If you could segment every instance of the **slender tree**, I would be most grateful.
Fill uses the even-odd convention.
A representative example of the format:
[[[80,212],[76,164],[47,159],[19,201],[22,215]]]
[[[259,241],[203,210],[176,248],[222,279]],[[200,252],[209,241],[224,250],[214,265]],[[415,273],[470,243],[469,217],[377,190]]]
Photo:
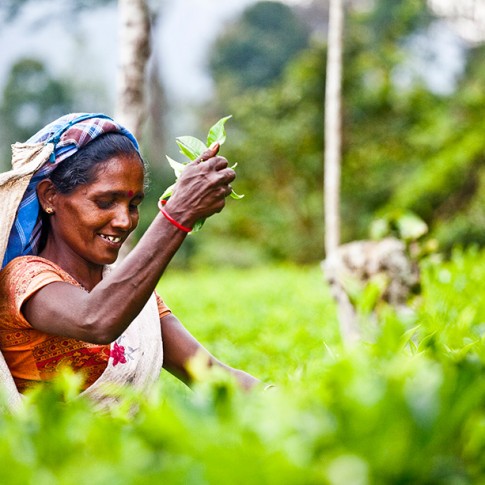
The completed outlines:
[[[147,116],[146,95],[146,74],[148,61],[150,54],[150,16],[146,0],[118,0],[119,32],[119,57],[115,114],[115,119],[130,130],[140,141],[144,122]],[[134,245],[134,234],[132,233],[124,245],[119,255],[119,261],[125,258],[129,253]]]
[[[326,260],[330,263],[327,268],[334,262],[340,242],[340,196],[342,121],[341,109],[342,99],[343,43],[344,19],[344,7],[343,0],[330,0],[329,7],[329,17],[327,63],[325,102],[325,116],[324,191],[325,239]],[[355,311],[347,295],[338,278],[330,277],[327,271],[327,276],[333,295],[336,300],[342,338],[346,345],[359,339],[359,333]]]
[[[117,120],[131,130],[136,137],[140,137],[144,120],[146,116],[145,93],[145,85],[146,67],[150,52],[150,20],[148,8],[145,0],[118,0],[119,28],[119,59],[115,116]]]
[[[342,53],[344,13],[343,0],[330,0],[326,86],[325,101],[325,123],[324,200],[325,226],[325,250],[328,257],[340,245],[340,189],[341,167],[341,99],[342,71]]]

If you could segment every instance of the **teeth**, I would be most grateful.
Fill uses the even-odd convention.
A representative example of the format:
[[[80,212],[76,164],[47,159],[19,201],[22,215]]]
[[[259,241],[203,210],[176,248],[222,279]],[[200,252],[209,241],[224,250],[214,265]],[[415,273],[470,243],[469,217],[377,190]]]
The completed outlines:
[[[111,242],[116,243],[121,242],[121,237],[118,237],[106,235],[101,234],[100,236],[105,239],[109,240]]]

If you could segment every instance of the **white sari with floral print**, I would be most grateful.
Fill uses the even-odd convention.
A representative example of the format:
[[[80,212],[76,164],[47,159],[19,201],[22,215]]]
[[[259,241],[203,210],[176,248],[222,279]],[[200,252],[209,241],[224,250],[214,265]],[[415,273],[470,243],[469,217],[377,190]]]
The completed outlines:
[[[155,294],[154,293],[143,309],[126,330],[110,347],[110,358],[104,373],[81,394],[94,400],[99,408],[108,408],[118,401],[119,390],[127,384],[139,392],[147,392],[153,385],[155,381],[159,378],[163,362],[163,351],[160,320]]]

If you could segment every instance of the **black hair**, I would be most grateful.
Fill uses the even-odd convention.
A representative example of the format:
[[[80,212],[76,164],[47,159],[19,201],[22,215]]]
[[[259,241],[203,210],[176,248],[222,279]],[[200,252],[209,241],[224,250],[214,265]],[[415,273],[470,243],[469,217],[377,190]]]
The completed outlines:
[[[121,155],[132,156],[138,157],[143,168],[145,176],[145,185],[147,185],[147,169],[144,161],[129,138],[120,133],[113,132],[103,134],[93,140],[83,147],[77,152],[63,161],[51,174],[49,178],[60,193],[67,194],[75,190],[78,186],[91,183],[95,180],[98,169],[102,163],[113,157]]]

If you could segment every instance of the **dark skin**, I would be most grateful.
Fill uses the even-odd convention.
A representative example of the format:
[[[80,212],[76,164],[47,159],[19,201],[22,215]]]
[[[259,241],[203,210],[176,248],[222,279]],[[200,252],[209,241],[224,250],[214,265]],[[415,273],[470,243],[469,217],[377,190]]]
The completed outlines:
[[[122,244],[139,223],[138,206],[144,198],[144,173],[139,157],[134,156],[116,156],[103,163],[96,171],[94,182],[76,187],[70,194],[60,194],[48,178],[38,184],[37,192],[42,209],[53,210],[46,244],[40,256],[53,261],[71,275],[89,292],[61,281],[46,285],[25,302],[22,309],[26,319],[37,330],[101,345],[111,343],[119,337],[142,309],[152,294],[165,269],[187,234],[174,226],[163,215],[158,214],[135,248],[117,267],[103,277],[104,265],[114,263]],[[209,217],[223,209],[226,198],[230,193],[235,174],[223,157],[217,156],[218,146],[207,152],[198,160],[190,164],[179,179],[172,196],[165,207],[166,211],[183,226],[192,227],[198,219]],[[186,368],[187,362],[198,353],[204,355],[209,366],[217,365],[234,374],[242,387],[248,389],[260,381],[246,373],[226,366],[212,356],[183,326],[174,314],[161,318],[165,368],[185,382],[191,383]]]

